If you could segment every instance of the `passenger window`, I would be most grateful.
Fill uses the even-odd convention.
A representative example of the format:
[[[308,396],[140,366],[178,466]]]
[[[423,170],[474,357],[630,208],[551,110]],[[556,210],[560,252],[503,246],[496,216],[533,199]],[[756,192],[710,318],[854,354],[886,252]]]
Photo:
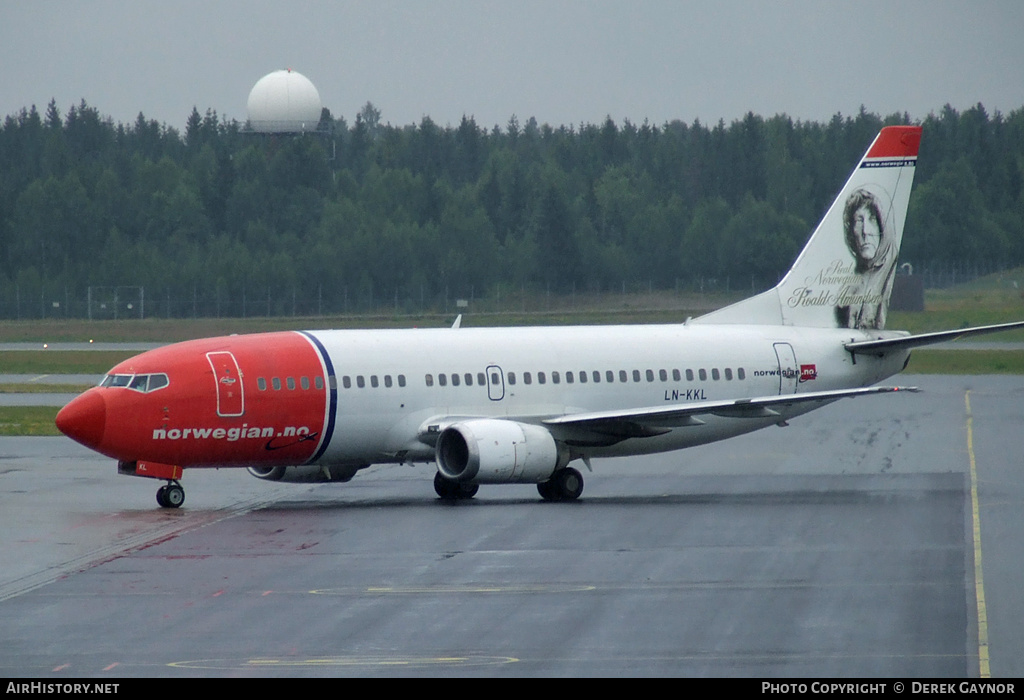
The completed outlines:
[[[693,369],[687,369],[686,372],[686,376],[687,380],[692,382],[694,379],[694,374],[692,370]]]
[[[523,374],[523,378],[524,384],[528,385],[532,383],[532,377],[531,372],[524,372]]]
[[[545,384],[546,382],[546,376],[544,372],[538,372],[537,376],[538,382],[538,384]]]
[[[633,370],[632,373],[632,377],[634,382],[640,382],[641,380],[641,376],[639,370]]]
[[[478,372],[477,375],[477,384],[480,386],[486,386],[486,376],[484,372]]]
[[[343,388],[347,389],[351,388],[351,380],[350,376],[345,375],[342,379]]]
[[[392,379],[391,375],[385,375],[384,378],[384,384],[386,388],[391,388],[392,386]]]
[[[447,385],[447,375],[441,372],[438,376],[438,382],[439,386],[443,386],[442,387]]]
[[[303,376],[300,380],[300,386],[303,391],[310,389],[310,383],[308,377]]]
[[[399,376],[398,374],[398,386],[401,387],[405,387],[406,385],[406,379],[404,375],[400,374]]]
[[[314,385],[317,390],[321,390],[324,388],[323,381],[322,377],[318,376],[314,378]]]
[[[623,383],[629,382],[628,381],[628,376],[626,371],[624,370],[620,370],[619,373],[619,381]]]
[[[587,381],[587,375],[586,371],[580,371],[579,374],[579,379],[580,383],[586,383]]]
[[[286,385],[288,390],[295,390],[296,386],[295,381],[293,377],[286,377]]]
[[[601,376],[600,372],[595,370],[592,373],[593,382],[598,383],[601,381]]]
[[[607,371],[606,372],[606,380],[609,384],[614,382],[614,375],[613,371],[609,370]]]
[[[648,382],[653,382],[654,380],[654,374],[653,370],[649,369],[645,370],[645,375]]]
[[[664,382],[667,381],[668,377],[667,372],[665,369],[660,369],[659,372],[659,379]]]
[[[569,371],[565,373],[566,383],[570,384],[574,383],[574,379],[575,379],[573,371]]]
[[[451,382],[452,386],[459,386],[460,384],[460,378],[458,374],[454,372],[451,376]]]
[[[731,368],[726,368],[724,371],[725,379],[730,382],[733,378],[733,373]]]
[[[425,380],[426,386],[431,387],[434,385],[434,380],[432,374],[426,374],[425,376]]]
[[[674,381],[680,381],[681,377],[680,371],[677,369],[673,369],[672,372],[672,376]]]
[[[511,386],[516,384],[516,377],[515,372],[509,372],[507,376],[508,378],[508,382]],[[495,381],[494,383],[496,384],[499,382]]]
[[[553,371],[552,374],[552,380],[553,384],[559,384],[560,382],[560,373],[557,371]]]
[[[363,375],[357,375],[356,378],[356,384],[358,388],[365,388],[365,379]]]
[[[699,378],[702,382],[707,380],[707,373],[705,369],[700,369],[698,373]]]
[[[272,386],[275,391],[277,391],[281,390],[281,383],[280,378],[276,377],[272,377]]]
[[[745,370],[742,368],[738,368],[737,373],[737,377],[740,381],[745,379]]]
[[[712,379],[717,382],[720,378],[720,373],[718,369],[713,367],[712,372]]]
[[[370,383],[372,388],[378,388],[379,386],[379,380],[377,376],[378,375],[371,375],[370,379]]]
[[[464,382],[466,386],[472,386],[473,384],[473,377],[472,373],[465,373],[464,378]]]

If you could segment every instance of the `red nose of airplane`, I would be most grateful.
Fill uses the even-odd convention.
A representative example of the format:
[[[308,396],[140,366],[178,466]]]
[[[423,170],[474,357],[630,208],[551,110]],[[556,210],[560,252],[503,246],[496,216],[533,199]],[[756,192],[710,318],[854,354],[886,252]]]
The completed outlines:
[[[74,399],[58,412],[55,421],[57,428],[67,436],[88,447],[97,449],[102,441],[104,435],[106,414],[106,408],[103,396],[97,390],[90,390]]]

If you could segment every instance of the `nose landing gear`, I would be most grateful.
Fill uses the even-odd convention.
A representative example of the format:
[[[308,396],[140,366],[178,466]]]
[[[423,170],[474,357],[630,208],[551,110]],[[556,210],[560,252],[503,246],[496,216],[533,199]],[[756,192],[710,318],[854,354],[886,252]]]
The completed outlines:
[[[184,501],[185,496],[183,487],[175,480],[170,480],[167,484],[160,487],[157,492],[156,496],[157,504],[164,508],[179,508]]]
[[[154,462],[140,461],[118,461],[118,474],[165,480],[167,483],[159,488],[156,495],[157,504],[164,508],[178,508],[183,504],[185,496],[183,488],[178,481],[182,476],[183,468],[179,466]]]

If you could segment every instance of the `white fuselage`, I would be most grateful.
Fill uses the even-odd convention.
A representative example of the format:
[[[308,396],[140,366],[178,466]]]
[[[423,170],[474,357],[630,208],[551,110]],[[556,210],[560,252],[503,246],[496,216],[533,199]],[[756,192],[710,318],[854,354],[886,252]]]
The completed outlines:
[[[865,336],[859,331],[769,326],[680,324],[676,325],[341,331],[311,331],[330,357],[337,383],[336,421],[327,448],[318,461],[324,463],[427,461],[434,459],[434,449],[420,438],[432,422],[478,417],[506,418],[536,424],[547,418],[599,410],[624,409],[868,386],[902,370],[908,353],[890,353],[884,358],[850,355],[842,343]],[[781,422],[779,417],[739,418],[708,416],[702,424],[675,428],[663,435],[628,439],[609,446],[576,448],[573,456],[590,457],[653,453],[722,439]],[[789,418],[821,406],[826,402],[795,406],[782,417]],[[405,387],[397,386],[401,374]]]

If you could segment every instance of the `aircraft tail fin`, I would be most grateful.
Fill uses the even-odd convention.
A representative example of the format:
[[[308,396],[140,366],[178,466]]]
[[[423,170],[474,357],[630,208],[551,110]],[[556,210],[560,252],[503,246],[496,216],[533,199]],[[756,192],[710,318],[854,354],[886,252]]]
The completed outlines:
[[[883,329],[905,222],[922,129],[918,126],[889,126],[881,130],[818,225],[790,270],[776,288],[693,320],[694,323],[732,323],[873,329]]]

